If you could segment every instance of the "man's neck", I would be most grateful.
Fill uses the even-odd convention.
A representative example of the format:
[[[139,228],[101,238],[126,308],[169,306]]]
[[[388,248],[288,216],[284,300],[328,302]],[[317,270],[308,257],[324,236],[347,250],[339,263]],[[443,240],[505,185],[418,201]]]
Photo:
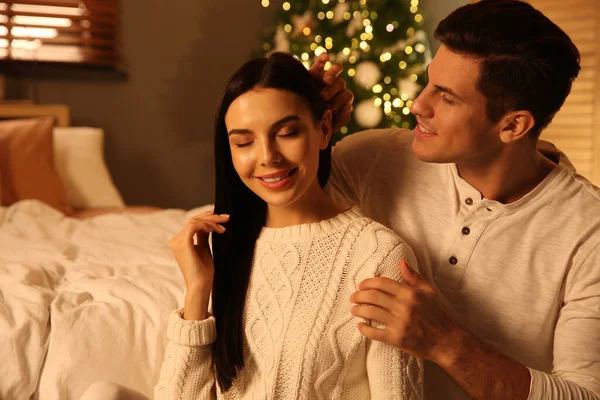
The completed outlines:
[[[515,202],[530,192],[543,181],[556,166],[556,164],[536,150],[536,144],[532,143],[528,146],[519,146],[515,145],[507,149],[496,158],[488,162],[477,164],[457,164],[459,175],[467,182],[481,193],[484,198],[497,201],[506,204]]]

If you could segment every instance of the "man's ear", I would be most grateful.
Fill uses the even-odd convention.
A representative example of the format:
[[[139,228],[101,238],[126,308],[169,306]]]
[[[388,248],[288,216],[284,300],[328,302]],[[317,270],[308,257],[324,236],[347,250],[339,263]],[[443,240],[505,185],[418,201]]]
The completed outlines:
[[[332,115],[331,111],[327,109],[323,115],[320,125],[321,136],[320,149],[323,150],[327,148],[331,139],[332,133]]]
[[[530,111],[523,110],[513,111],[506,114],[500,121],[500,140],[506,144],[515,142],[527,136],[528,134],[535,125],[535,119]]]

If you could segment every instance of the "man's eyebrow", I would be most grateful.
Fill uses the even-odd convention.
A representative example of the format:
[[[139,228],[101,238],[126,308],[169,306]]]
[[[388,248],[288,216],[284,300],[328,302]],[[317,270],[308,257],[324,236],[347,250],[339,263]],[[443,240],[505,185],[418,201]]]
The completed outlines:
[[[300,120],[300,117],[296,115],[289,115],[282,118],[273,123],[269,128],[269,133],[273,133],[289,122],[293,121]],[[248,129],[233,129],[228,132],[228,136],[236,134],[248,134],[252,132]]]
[[[448,94],[454,97],[455,97],[464,103],[464,99],[463,99],[455,92],[450,88],[445,86],[438,85],[434,85],[434,86],[437,90]],[[429,64],[426,68],[426,73],[427,79],[429,82],[429,74],[428,69],[429,71]]]

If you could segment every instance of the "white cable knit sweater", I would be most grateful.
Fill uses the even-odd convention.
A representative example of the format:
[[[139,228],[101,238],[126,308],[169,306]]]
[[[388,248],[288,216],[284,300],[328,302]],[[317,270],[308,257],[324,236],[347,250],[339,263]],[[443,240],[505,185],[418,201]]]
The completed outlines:
[[[358,319],[351,315],[349,298],[363,279],[374,276],[384,276],[401,281],[399,261],[406,258],[411,266],[416,266],[415,254],[391,230],[360,215],[357,209],[351,209],[333,218],[316,223],[282,228],[263,228],[256,245],[244,316],[245,345],[245,367],[235,380],[229,392],[221,393],[215,380],[210,344],[216,339],[214,316],[202,321],[187,321],[182,319],[180,310],[175,310],[170,317],[167,333],[169,342],[155,393],[155,399],[342,399],[346,400],[384,399],[420,399],[422,389],[422,363],[389,345],[367,339],[357,330]]]

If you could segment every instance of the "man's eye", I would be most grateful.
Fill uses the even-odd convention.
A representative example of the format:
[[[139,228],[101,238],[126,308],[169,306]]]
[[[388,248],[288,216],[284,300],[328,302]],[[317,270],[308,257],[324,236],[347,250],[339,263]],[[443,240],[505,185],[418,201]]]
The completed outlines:
[[[455,102],[448,98],[444,96],[442,96],[442,100],[446,103],[450,105],[454,105],[455,103]]]

